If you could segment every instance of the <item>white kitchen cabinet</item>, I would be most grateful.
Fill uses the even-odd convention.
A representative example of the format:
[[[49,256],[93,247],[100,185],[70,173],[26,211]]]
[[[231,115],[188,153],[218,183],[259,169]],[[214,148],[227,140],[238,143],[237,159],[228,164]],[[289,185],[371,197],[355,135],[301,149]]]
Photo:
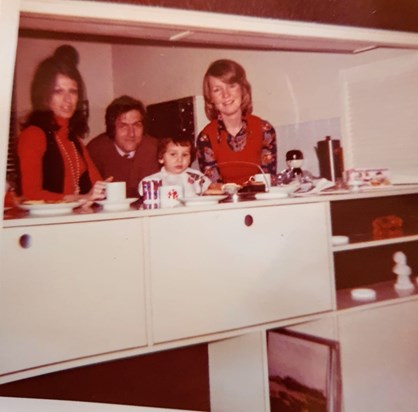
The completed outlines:
[[[418,336],[418,301],[412,301],[359,311],[341,313],[339,317],[339,337],[341,352],[342,380],[345,412],[368,412],[373,410],[381,412],[389,412],[398,411],[407,412],[416,410],[418,398],[416,389],[418,364],[417,348]]]
[[[418,364],[418,357],[416,353],[416,344],[418,340],[418,303],[415,299],[401,303],[397,302],[387,305],[335,312],[332,316],[285,328],[304,334],[309,339],[310,335],[315,337],[329,339],[338,343],[340,369],[334,369],[341,376],[333,376],[334,380],[342,383],[340,410],[346,412],[367,412],[375,410],[381,412],[408,412],[416,410],[417,398],[416,388]],[[220,412],[224,411],[233,412],[270,411],[268,373],[270,362],[268,355],[267,332],[258,331],[209,344],[209,357],[211,396],[211,407]],[[298,362],[298,367],[309,359],[302,354]]]
[[[270,388],[269,375],[270,368],[274,365],[274,359],[270,358],[269,346],[270,342],[269,337],[270,330],[265,329],[210,343],[208,347],[210,378],[210,392],[211,408],[218,412],[271,412],[269,392]],[[294,331],[303,333],[308,339],[311,335],[330,341],[336,341],[336,320],[332,315],[315,320],[286,328]],[[294,369],[298,369],[303,371],[317,369],[318,365],[312,362],[304,351],[305,347],[300,345],[300,356]]]
[[[265,331],[258,331],[253,333],[249,333],[235,337],[214,342],[208,345],[209,368],[210,374],[210,396],[211,410],[219,412],[269,412],[270,408],[269,400],[268,377],[267,344]]]
[[[157,342],[166,341],[244,327],[332,309],[333,287],[329,245],[329,228],[326,202],[317,204],[289,205],[216,211],[189,214],[154,217],[149,222],[152,323],[153,339]]]
[[[1,273],[0,304],[0,356],[1,374],[8,373],[58,362],[141,346],[146,344],[142,222],[139,218],[109,221],[7,228],[3,230],[4,236],[2,252],[3,267]]]

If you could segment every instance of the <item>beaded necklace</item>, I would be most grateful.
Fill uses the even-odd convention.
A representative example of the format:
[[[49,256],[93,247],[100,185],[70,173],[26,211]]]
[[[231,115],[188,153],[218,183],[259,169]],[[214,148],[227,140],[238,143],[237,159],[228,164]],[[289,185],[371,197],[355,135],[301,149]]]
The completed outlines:
[[[75,189],[73,194],[78,195],[80,192],[79,180],[80,176],[80,165],[79,158],[77,150],[73,141],[71,141],[72,149],[73,147],[75,162],[74,166],[73,160],[60,139],[60,138],[57,134],[56,139],[61,150],[68,162],[73,182],[73,186]]]

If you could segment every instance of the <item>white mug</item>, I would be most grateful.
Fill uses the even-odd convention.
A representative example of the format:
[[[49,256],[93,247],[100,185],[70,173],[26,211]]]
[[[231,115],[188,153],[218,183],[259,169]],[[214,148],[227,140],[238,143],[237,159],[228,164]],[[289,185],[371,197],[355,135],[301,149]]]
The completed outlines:
[[[126,197],[126,183],[124,182],[107,182],[106,185],[106,198],[108,202],[116,202],[124,200]]]
[[[180,199],[183,195],[183,187],[180,185],[164,185],[159,188],[160,207],[165,208],[178,206],[180,203]]]
[[[251,176],[249,180],[255,182],[260,182],[265,184],[267,189],[271,187],[271,175],[267,173],[264,174],[260,173],[261,174],[256,174],[252,176]]]

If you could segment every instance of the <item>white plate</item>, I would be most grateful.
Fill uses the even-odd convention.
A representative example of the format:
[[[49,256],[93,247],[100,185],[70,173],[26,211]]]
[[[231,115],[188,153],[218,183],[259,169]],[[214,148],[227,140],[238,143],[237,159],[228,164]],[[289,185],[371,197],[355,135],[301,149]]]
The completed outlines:
[[[375,300],[377,295],[375,290],[367,288],[358,288],[356,289],[352,289],[351,292],[351,296],[353,300],[362,301],[364,301]]]
[[[283,192],[264,192],[262,193],[257,193],[255,194],[255,198],[259,200],[267,200],[283,198],[287,198],[288,196],[288,194]]]
[[[332,245],[336,246],[340,245],[344,245],[349,243],[349,237],[347,236],[332,236]]]
[[[294,192],[294,191],[300,187],[300,185],[292,184],[288,184],[290,185],[276,186],[271,186],[269,190],[269,193],[285,193],[289,194]]]
[[[19,204],[19,208],[29,211],[31,215],[38,216],[46,216],[61,215],[70,214],[74,208],[80,206],[81,203],[77,201],[77,202],[48,203],[26,204]]]
[[[130,204],[137,200],[137,198],[128,198],[118,201],[111,202],[107,200],[96,200],[95,203],[96,203],[103,206],[103,210],[106,211],[122,211],[129,210],[130,208]]]
[[[210,195],[206,196],[197,196],[180,198],[179,200],[186,206],[203,205],[217,204],[219,201],[224,199],[228,196],[226,195]]]

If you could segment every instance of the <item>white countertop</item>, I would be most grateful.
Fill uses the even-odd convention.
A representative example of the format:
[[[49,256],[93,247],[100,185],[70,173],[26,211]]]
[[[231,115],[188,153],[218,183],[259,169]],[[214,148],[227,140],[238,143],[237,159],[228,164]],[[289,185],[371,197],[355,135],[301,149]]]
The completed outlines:
[[[168,411],[173,412],[180,411],[182,410],[176,409],[157,408],[134,406],[84,402],[72,401],[52,400],[25,398],[0,397],[0,412],[71,412],[75,411],[80,412],[151,412]]]
[[[144,406],[137,406],[119,405],[104,403],[81,402],[44,399],[18,398],[0,397],[0,412],[67,412],[71,411],[72,412],[153,412],[168,411],[173,412],[186,411],[186,409],[180,409],[152,408]],[[192,411],[188,409],[189,412],[194,412]]]
[[[267,200],[253,200],[236,202],[203,205],[187,206],[180,206],[172,208],[146,209],[136,209],[132,208],[126,211],[108,212],[102,210],[89,213],[74,213],[66,215],[52,216],[32,216],[28,215],[14,219],[9,219],[5,218],[3,221],[3,227],[15,227],[39,225],[96,221],[136,218],[141,217],[202,212],[271,206],[276,205],[322,202],[347,200],[387,196],[404,195],[418,193],[418,184],[408,184],[406,185],[395,185],[380,187],[363,189],[355,192],[337,191],[318,194],[311,194],[291,195],[286,198],[282,198]]]

